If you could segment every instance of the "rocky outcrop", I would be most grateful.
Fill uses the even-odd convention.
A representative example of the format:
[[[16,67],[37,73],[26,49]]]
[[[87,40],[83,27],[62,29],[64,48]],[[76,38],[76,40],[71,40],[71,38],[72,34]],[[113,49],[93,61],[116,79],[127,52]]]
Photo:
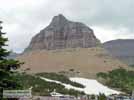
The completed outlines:
[[[73,22],[68,20],[62,15],[61,14],[57,16],[56,16],[53,18],[51,23],[44,29],[40,31],[37,35],[33,37],[31,42],[27,49],[26,48],[25,52],[27,51],[40,50],[44,49],[49,50],[61,49],[68,48],[75,48],[79,47],[84,48],[94,47],[98,45],[100,45],[100,41],[95,37],[93,30],[86,26],[85,24],[77,22]]]

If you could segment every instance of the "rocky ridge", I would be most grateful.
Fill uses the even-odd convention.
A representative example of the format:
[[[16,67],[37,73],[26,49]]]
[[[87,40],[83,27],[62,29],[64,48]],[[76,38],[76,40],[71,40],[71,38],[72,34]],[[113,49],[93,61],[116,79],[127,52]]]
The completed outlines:
[[[110,54],[114,57],[118,58],[119,59],[125,63],[129,65],[134,65],[134,50],[133,52],[134,48],[134,39],[116,39],[118,40],[113,40],[105,42],[103,45],[104,47],[109,53]]]
[[[43,50],[41,49],[50,50],[60,49],[71,48],[75,48],[79,47],[84,48],[94,47],[98,45],[100,45],[100,41],[95,37],[93,30],[88,27],[84,24],[79,22],[74,22],[70,21],[67,19],[61,14],[60,14],[57,16],[53,17],[53,18],[50,24],[44,29],[40,31],[37,35],[32,38],[30,45],[26,48],[25,53],[26,51],[39,50]]]

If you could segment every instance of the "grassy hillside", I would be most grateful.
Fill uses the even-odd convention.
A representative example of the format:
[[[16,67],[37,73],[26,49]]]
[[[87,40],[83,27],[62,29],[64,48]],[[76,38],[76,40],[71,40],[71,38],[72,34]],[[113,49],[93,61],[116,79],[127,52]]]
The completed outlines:
[[[25,74],[18,74],[14,77],[16,77],[15,80],[20,83],[23,88],[23,89],[27,89],[31,87],[31,86],[33,87],[32,91],[33,93],[31,94],[36,95],[50,95],[51,92],[55,89],[57,90],[55,91],[63,94],[67,94],[76,96],[82,94],[84,94],[84,92],[80,92],[72,89],[69,90],[64,87],[63,85],[52,82],[48,82],[39,78],[39,77],[31,75]]]
[[[134,90],[134,71],[129,71],[125,69],[121,68],[119,69],[113,70],[107,73],[98,73],[97,76],[104,79],[105,80],[105,84],[108,86],[113,87],[111,88],[116,88],[121,89],[119,90],[129,93],[133,92],[131,91]]]

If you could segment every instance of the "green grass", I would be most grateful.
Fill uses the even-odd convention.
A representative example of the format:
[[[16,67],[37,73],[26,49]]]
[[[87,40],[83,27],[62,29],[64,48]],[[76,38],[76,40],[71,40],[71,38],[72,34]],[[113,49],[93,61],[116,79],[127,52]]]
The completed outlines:
[[[55,73],[39,73],[35,75],[40,76],[41,76],[46,78],[59,81],[63,83],[69,84],[76,87],[83,88],[85,87],[81,84],[74,82],[70,81],[69,78],[63,75]]]
[[[24,74],[18,74],[15,76],[15,80],[19,83],[20,83],[23,88],[23,89],[27,89],[31,87],[31,86],[33,87],[32,92],[33,95],[48,95],[46,96],[50,95],[51,92],[55,89],[56,89],[56,92],[64,94],[72,95],[76,96],[85,94],[84,92],[80,92],[72,89],[69,90],[64,87],[63,85],[52,82],[48,82],[39,78],[40,77]]]
[[[134,91],[134,71],[129,71],[125,69],[121,68],[117,69],[111,71],[107,73],[98,73],[97,76],[102,78],[107,82],[105,84],[113,88],[117,88],[121,90],[122,91],[126,92],[127,93],[131,93],[132,91],[133,89]]]

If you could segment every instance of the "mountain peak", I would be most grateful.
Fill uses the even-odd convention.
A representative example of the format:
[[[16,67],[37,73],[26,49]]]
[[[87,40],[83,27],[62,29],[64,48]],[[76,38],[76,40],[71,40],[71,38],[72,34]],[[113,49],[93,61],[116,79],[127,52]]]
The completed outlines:
[[[66,19],[64,15],[63,14],[59,14],[56,16],[54,16],[59,18],[62,19]]]
[[[65,15],[60,14],[58,15],[53,17],[52,21],[50,25],[57,25],[58,24],[59,25],[67,23],[69,21],[63,16]]]
[[[99,40],[98,40],[94,34],[93,30],[86,26],[85,24],[77,22],[70,21],[67,19],[61,14],[58,15],[53,17],[52,21],[48,26],[41,31],[37,35],[33,37],[31,42],[27,49],[24,51],[35,50],[41,50],[45,49],[50,50],[60,49],[71,48],[75,48],[79,47],[84,48],[94,47],[99,45],[101,44]]]

